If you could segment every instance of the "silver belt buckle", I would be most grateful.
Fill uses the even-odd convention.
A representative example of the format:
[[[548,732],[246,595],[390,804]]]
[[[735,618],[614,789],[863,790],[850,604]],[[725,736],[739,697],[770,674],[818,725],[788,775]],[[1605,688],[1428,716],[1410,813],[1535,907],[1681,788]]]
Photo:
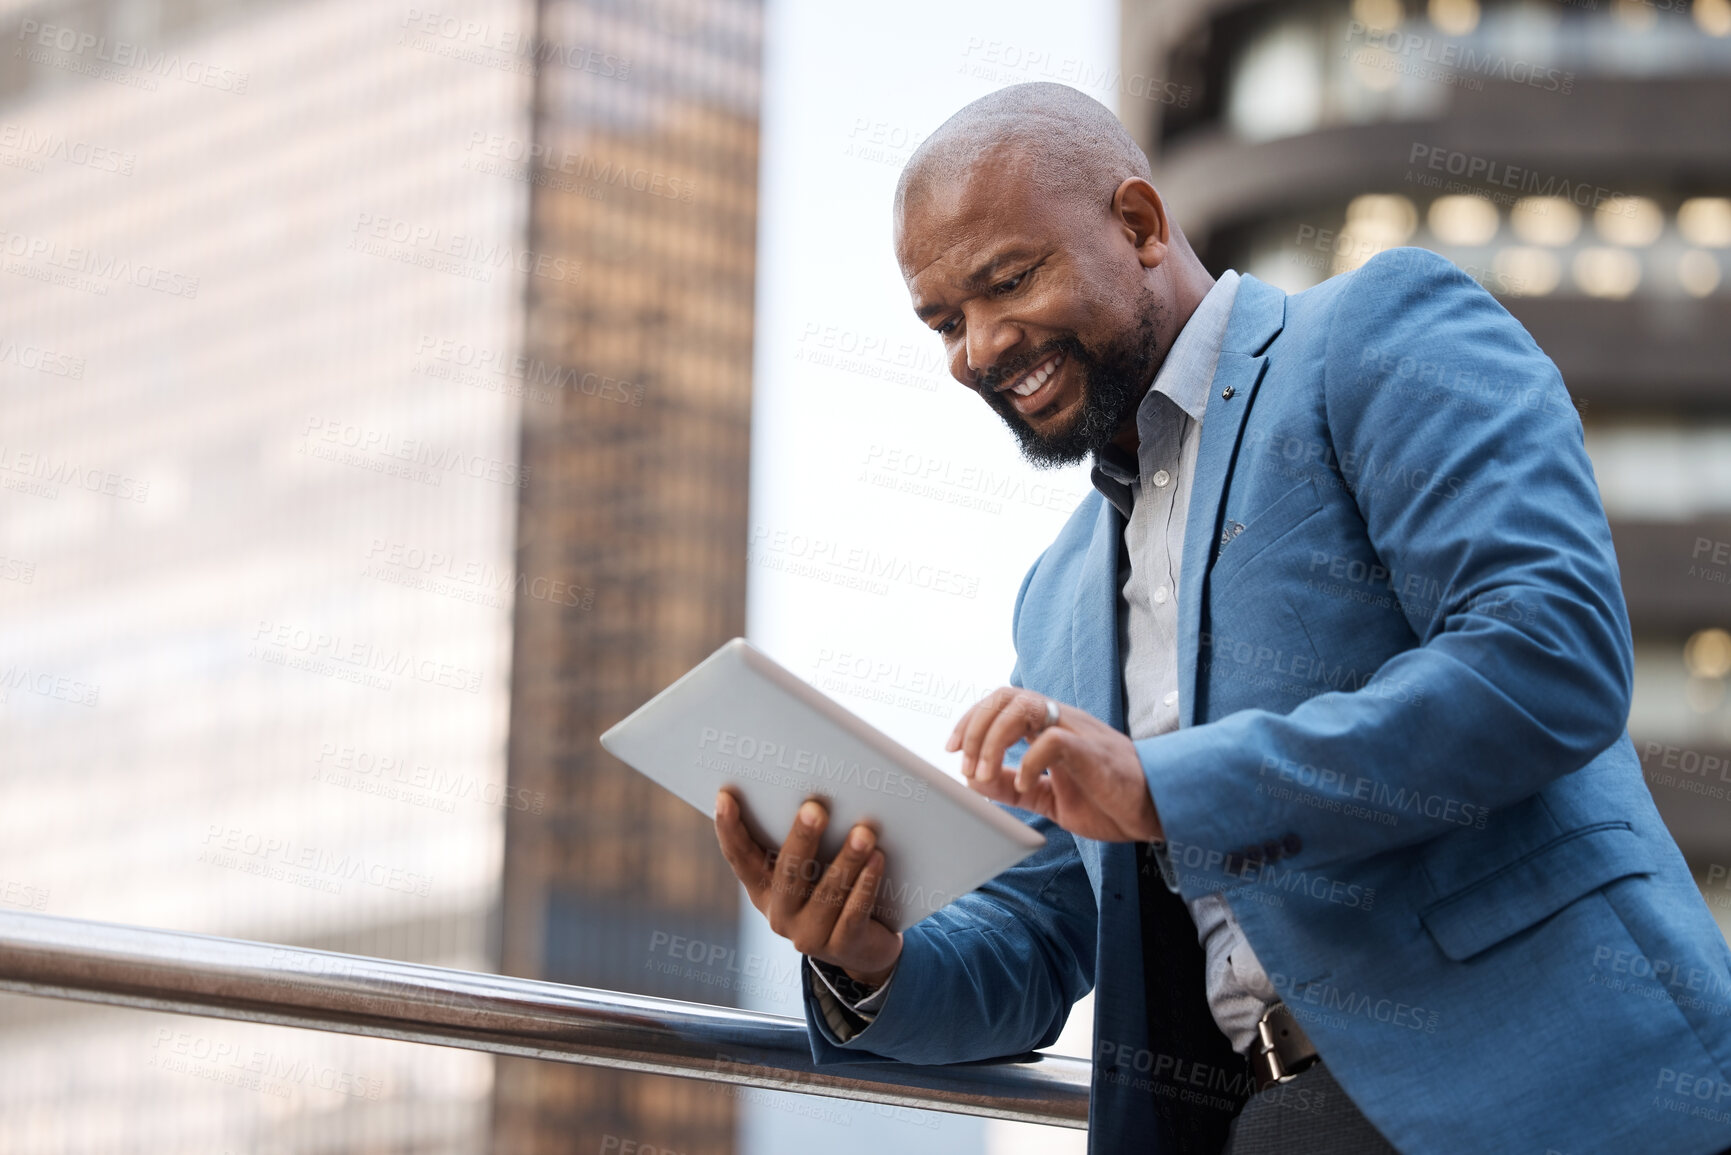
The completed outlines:
[[[1276,1084],[1287,1082],[1315,1063],[1320,1057],[1315,1047],[1301,1029],[1291,1011],[1282,1003],[1277,1002],[1266,1010],[1257,1023],[1258,1051],[1251,1056],[1251,1070],[1259,1091]]]

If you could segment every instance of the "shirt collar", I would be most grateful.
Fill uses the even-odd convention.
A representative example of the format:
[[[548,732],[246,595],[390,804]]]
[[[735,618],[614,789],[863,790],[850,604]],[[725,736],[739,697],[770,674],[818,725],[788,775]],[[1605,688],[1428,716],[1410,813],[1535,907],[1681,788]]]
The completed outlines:
[[[1136,413],[1138,433],[1143,444],[1149,443],[1157,423],[1170,417],[1162,397],[1199,424],[1206,410],[1208,390],[1215,375],[1240,278],[1234,270],[1224,272],[1179,332]],[[1140,464],[1116,446],[1108,444],[1096,453],[1091,478],[1096,488],[1128,516],[1129,488],[1139,476]]]

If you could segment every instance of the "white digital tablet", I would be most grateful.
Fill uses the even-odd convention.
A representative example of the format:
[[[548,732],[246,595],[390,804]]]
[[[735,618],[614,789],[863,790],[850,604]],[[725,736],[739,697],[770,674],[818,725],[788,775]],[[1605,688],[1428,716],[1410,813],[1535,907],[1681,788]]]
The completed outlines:
[[[805,799],[819,799],[830,813],[820,851],[826,863],[837,854],[848,831],[862,821],[875,830],[886,861],[875,917],[900,932],[1043,847],[1043,836],[822,694],[741,638],[735,638],[599,737],[604,748],[712,818],[716,791],[727,785],[740,801],[746,827],[763,846],[780,847]]]

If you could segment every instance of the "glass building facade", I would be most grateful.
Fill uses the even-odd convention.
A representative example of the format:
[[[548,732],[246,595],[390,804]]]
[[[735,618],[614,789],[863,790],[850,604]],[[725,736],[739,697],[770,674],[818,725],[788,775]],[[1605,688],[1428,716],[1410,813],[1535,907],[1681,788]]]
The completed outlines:
[[[607,48],[592,68],[544,70],[537,81],[535,155],[506,163],[532,190],[532,245],[582,271],[577,278],[529,280],[525,355],[532,375],[560,377],[572,386],[524,401],[523,464],[533,472],[518,513],[518,569],[583,588],[580,611],[553,597],[517,600],[509,777],[514,789],[548,800],[545,810],[512,810],[507,823],[502,962],[507,973],[700,1002],[738,1006],[739,984],[771,981],[739,960],[739,889],[703,816],[600,749],[596,737],[744,628],[755,246],[761,9],[747,0],[688,7],[546,2],[541,13],[544,41]],[[723,1086],[516,1059],[499,1062],[494,1149],[516,1153],[619,1149],[627,1143],[673,1152],[730,1150],[738,1100]]]
[[[272,941],[473,969],[493,967],[506,814],[531,801],[509,791],[506,756],[514,594],[513,523],[526,475],[518,460],[524,282],[544,271],[527,239],[528,187],[475,170],[476,142],[529,134],[531,78],[508,53],[481,58],[404,5],[102,2],[5,4],[0,74],[0,723],[0,900],[7,908]],[[473,1052],[6,995],[0,998],[0,1149],[12,1155],[96,1152],[476,1152],[487,1145],[494,1062]],[[535,9],[517,0],[470,0],[444,9],[496,37],[535,30]]]

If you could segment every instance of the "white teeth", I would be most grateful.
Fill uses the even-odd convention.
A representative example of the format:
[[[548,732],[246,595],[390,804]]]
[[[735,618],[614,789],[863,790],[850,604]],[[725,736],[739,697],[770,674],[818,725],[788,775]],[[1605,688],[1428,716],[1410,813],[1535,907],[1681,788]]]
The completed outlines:
[[[1031,372],[1018,384],[1010,390],[1019,396],[1025,397],[1032,394],[1045,384],[1055,372],[1057,361],[1052,361]]]

